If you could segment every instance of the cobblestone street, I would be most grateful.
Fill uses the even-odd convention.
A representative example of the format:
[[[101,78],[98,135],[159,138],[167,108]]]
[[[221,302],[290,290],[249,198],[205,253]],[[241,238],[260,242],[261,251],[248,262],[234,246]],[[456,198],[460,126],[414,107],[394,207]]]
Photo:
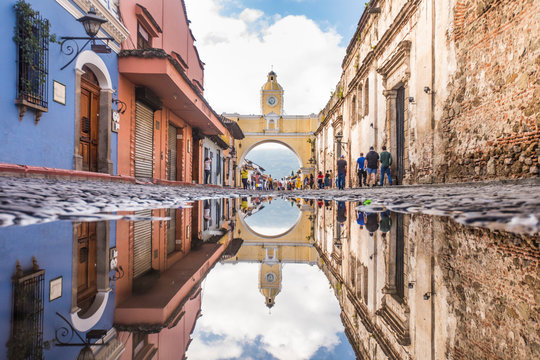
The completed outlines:
[[[181,187],[89,181],[85,182],[77,181],[0,177],[0,216],[1,226],[17,225],[26,225],[57,220],[80,220],[119,219],[122,215],[113,215],[114,212],[148,209],[186,207],[191,201],[213,198],[251,196],[267,196],[313,200],[358,201],[360,205],[358,209],[367,212],[379,211],[385,208],[396,212],[448,216],[463,224],[516,232],[537,233],[539,228],[540,210],[540,181],[534,179],[517,183],[485,183],[432,186],[412,186],[366,189],[349,189],[341,191],[335,189],[267,192],[248,190],[198,186]]]

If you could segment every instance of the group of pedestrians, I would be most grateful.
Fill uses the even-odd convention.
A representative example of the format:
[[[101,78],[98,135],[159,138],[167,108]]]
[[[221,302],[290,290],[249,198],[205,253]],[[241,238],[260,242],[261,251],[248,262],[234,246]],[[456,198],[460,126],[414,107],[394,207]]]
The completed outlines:
[[[360,153],[360,157],[357,159],[356,166],[356,171],[357,171],[359,187],[366,186],[374,187],[376,184],[376,177],[380,165],[380,178],[379,185],[384,186],[384,176],[386,175],[388,179],[388,184],[392,186],[392,180],[390,172],[390,167],[392,164],[392,156],[387,150],[386,146],[382,146],[382,152],[379,154],[375,151],[373,146],[371,146],[369,151],[364,158],[364,153]]]
[[[332,171],[327,171],[326,174],[323,175],[322,171],[319,171],[318,175],[317,176],[317,184],[319,189],[330,188],[332,187],[331,172]]]
[[[384,178],[386,174],[388,180],[388,184],[392,186],[392,180],[390,172],[390,167],[392,164],[392,156],[387,150],[386,146],[383,146],[380,154],[375,151],[372,145],[365,157],[362,152],[356,162],[356,170],[358,177],[358,186],[361,187],[363,186],[372,187],[376,186],[377,180],[377,173],[380,168],[380,176],[379,185],[384,186]],[[347,171],[347,162],[342,154],[337,162],[337,172],[336,185],[338,189],[343,190],[345,187],[345,182]],[[320,171],[318,178],[320,179],[322,174]]]

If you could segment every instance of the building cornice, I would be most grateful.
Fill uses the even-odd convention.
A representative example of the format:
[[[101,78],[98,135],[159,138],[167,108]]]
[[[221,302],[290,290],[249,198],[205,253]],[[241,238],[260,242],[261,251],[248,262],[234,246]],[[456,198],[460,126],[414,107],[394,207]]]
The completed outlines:
[[[374,50],[376,57],[379,57],[385,50],[397,34],[408,22],[412,16],[417,10],[419,4],[421,0],[409,0],[402,8],[392,23],[389,27],[385,32],[377,44]]]
[[[116,16],[113,15],[101,2],[94,0],[56,0],[56,2],[76,18],[79,18],[83,16],[93,7],[96,11],[97,15],[104,17],[107,21],[102,27],[118,44],[120,44],[129,37],[129,31]],[[73,3],[79,7],[83,12],[80,11]]]

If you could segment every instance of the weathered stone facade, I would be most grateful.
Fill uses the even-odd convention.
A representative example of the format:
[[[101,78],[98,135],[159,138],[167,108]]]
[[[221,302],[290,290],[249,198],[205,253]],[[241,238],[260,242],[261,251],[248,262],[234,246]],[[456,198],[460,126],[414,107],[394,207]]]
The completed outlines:
[[[531,359],[540,357],[540,300],[540,241],[537,236],[523,235],[465,227],[454,222],[450,219],[423,215],[381,214],[371,213],[363,225],[359,225],[354,203],[345,204],[347,221],[340,223],[336,220],[340,205],[335,204],[318,209],[314,227],[315,245],[322,259],[322,268],[329,279],[342,309],[341,317],[348,337],[360,359],[452,359]],[[377,218],[377,230],[373,231],[373,224],[369,222]]]
[[[540,133],[540,80],[539,76],[540,56],[540,4],[532,0],[501,1],[471,0],[459,0],[454,7],[454,26],[448,40],[455,49],[456,67],[448,82],[448,96],[444,104],[441,125],[444,137],[445,164],[441,164],[436,173],[438,181],[458,181],[476,179],[518,178],[537,175]]]
[[[392,173],[398,184],[445,182],[532,177],[538,175],[540,99],[539,66],[540,5],[533,0],[502,1],[472,0],[371,0],[360,19],[357,30],[347,49],[342,65],[343,73],[329,101],[319,115],[320,124],[316,134],[316,156],[318,171],[334,169],[338,153],[343,152],[352,169],[357,157],[373,146],[378,153],[385,145],[393,155]],[[349,171],[348,185],[356,185],[358,180],[354,171]]]

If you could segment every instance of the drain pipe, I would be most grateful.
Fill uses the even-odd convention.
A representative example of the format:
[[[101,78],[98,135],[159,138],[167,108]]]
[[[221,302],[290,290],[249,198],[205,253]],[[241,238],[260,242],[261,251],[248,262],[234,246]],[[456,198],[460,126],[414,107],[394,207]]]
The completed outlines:
[[[431,117],[432,149],[432,165],[431,182],[434,183],[435,151],[434,153],[435,141],[435,76],[435,43],[436,21],[435,0],[431,0],[432,29],[431,40],[431,60],[432,64],[431,85],[432,90],[431,97]],[[435,315],[436,308],[435,303],[438,297],[433,296],[431,302],[431,359],[435,360],[436,350],[435,338],[436,332],[435,326],[436,322],[436,313]],[[431,278],[431,291],[439,293],[435,288],[435,253],[434,255],[435,248],[434,229],[435,223],[432,221],[431,232],[431,262],[430,266]]]
[[[431,0],[431,13],[432,21],[431,26],[432,30],[431,39],[431,94],[430,103],[431,107],[430,111],[431,123],[431,167],[430,182],[433,183],[435,178],[435,158],[436,160],[435,151],[435,98],[436,94],[435,87],[435,78],[436,80],[435,71],[436,62],[435,59],[435,43],[436,21],[435,0]]]
[[[374,118],[373,122],[374,126],[374,135],[375,140],[374,141],[374,145],[375,149],[378,149],[378,98],[377,93],[378,95],[377,88],[377,73],[375,72],[373,79],[373,85],[370,87],[373,89],[372,92],[374,95],[373,100],[374,98],[373,114]]]

